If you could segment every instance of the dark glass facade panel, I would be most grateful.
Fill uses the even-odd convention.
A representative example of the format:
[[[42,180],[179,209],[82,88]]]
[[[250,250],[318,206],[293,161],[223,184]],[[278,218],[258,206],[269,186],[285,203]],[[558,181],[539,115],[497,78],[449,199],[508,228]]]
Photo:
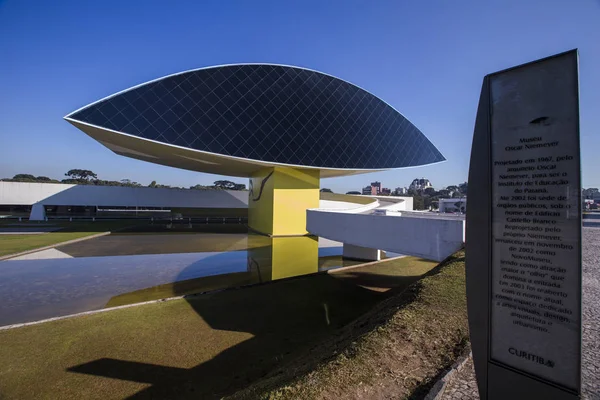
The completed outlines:
[[[330,76],[301,68],[270,65],[231,65],[197,70],[163,78],[134,88],[90,106],[70,115],[72,119],[117,131],[161,142],[219,154],[270,162],[341,169],[375,169],[409,167],[443,161],[444,157],[420,131],[398,112],[377,97],[351,84]]]

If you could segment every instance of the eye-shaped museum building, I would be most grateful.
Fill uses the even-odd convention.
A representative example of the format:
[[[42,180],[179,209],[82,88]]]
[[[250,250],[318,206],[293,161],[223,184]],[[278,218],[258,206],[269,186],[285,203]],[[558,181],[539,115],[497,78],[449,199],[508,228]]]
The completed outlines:
[[[141,160],[194,171],[250,178],[249,209],[249,226],[259,232],[275,236],[306,234],[306,209],[319,207],[319,178],[333,177],[430,164],[445,160],[441,154],[422,132],[390,105],[360,87],[326,74],[299,67],[265,64],[237,64],[197,69],[171,75],[136,86],[90,104],[67,115],[66,120],[116,153]]]

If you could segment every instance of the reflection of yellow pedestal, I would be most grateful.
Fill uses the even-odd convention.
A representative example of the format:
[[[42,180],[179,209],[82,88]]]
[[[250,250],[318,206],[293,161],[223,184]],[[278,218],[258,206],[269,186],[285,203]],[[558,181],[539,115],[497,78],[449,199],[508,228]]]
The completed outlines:
[[[273,236],[290,236],[307,234],[306,227],[306,209],[319,207],[319,171],[280,167],[274,168],[266,168],[253,175],[250,180],[249,207],[249,226],[256,231]]]
[[[295,237],[275,237],[271,238],[271,246],[258,247],[248,249],[248,261],[249,267],[253,272],[257,273],[261,282],[286,278],[318,272],[318,238],[311,236],[297,236]]]

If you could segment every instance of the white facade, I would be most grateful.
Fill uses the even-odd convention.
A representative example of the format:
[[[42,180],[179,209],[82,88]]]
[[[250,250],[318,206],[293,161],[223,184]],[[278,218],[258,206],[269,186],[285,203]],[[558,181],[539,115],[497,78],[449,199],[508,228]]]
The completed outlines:
[[[113,206],[122,207],[137,207],[196,208],[248,208],[248,191],[207,190],[176,189],[158,188],[105,186],[40,183],[0,182],[0,205],[32,205],[30,219],[35,220],[45,218],[44,206],[88,206],[106,208]]]
[[[439,199],[439,213],[465,213],[467,208],[467,197],[461,198]]]
[[[106,186],[41,183],[0,182],[0,205],[32,205],[36,204],[49,205],[94,206],[104,207],[111,206],[142,207],[170,207],[193,208],[247,208],[248,200],[248,191],[207,190],[176,189],[158,188]]]

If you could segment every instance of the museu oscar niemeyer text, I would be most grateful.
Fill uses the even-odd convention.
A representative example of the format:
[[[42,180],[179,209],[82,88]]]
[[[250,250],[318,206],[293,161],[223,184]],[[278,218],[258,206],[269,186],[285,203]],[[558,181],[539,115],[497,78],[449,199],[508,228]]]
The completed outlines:
[[[490,82],[491,98],[494,111],[491,116],[492,228],[491,317],[491,359],[570,389],[578,388],[580,347],[580,267],[581,259],[580,172],[577,97],[577,74],[564,74],[565,68],[572,68],[571,59],[562,57],[547,61],[542,69],[533,67],[513,70],[492,77]],[[532,119],[527,104],[534,104],[528,97],[531,93],[556,99]]]

